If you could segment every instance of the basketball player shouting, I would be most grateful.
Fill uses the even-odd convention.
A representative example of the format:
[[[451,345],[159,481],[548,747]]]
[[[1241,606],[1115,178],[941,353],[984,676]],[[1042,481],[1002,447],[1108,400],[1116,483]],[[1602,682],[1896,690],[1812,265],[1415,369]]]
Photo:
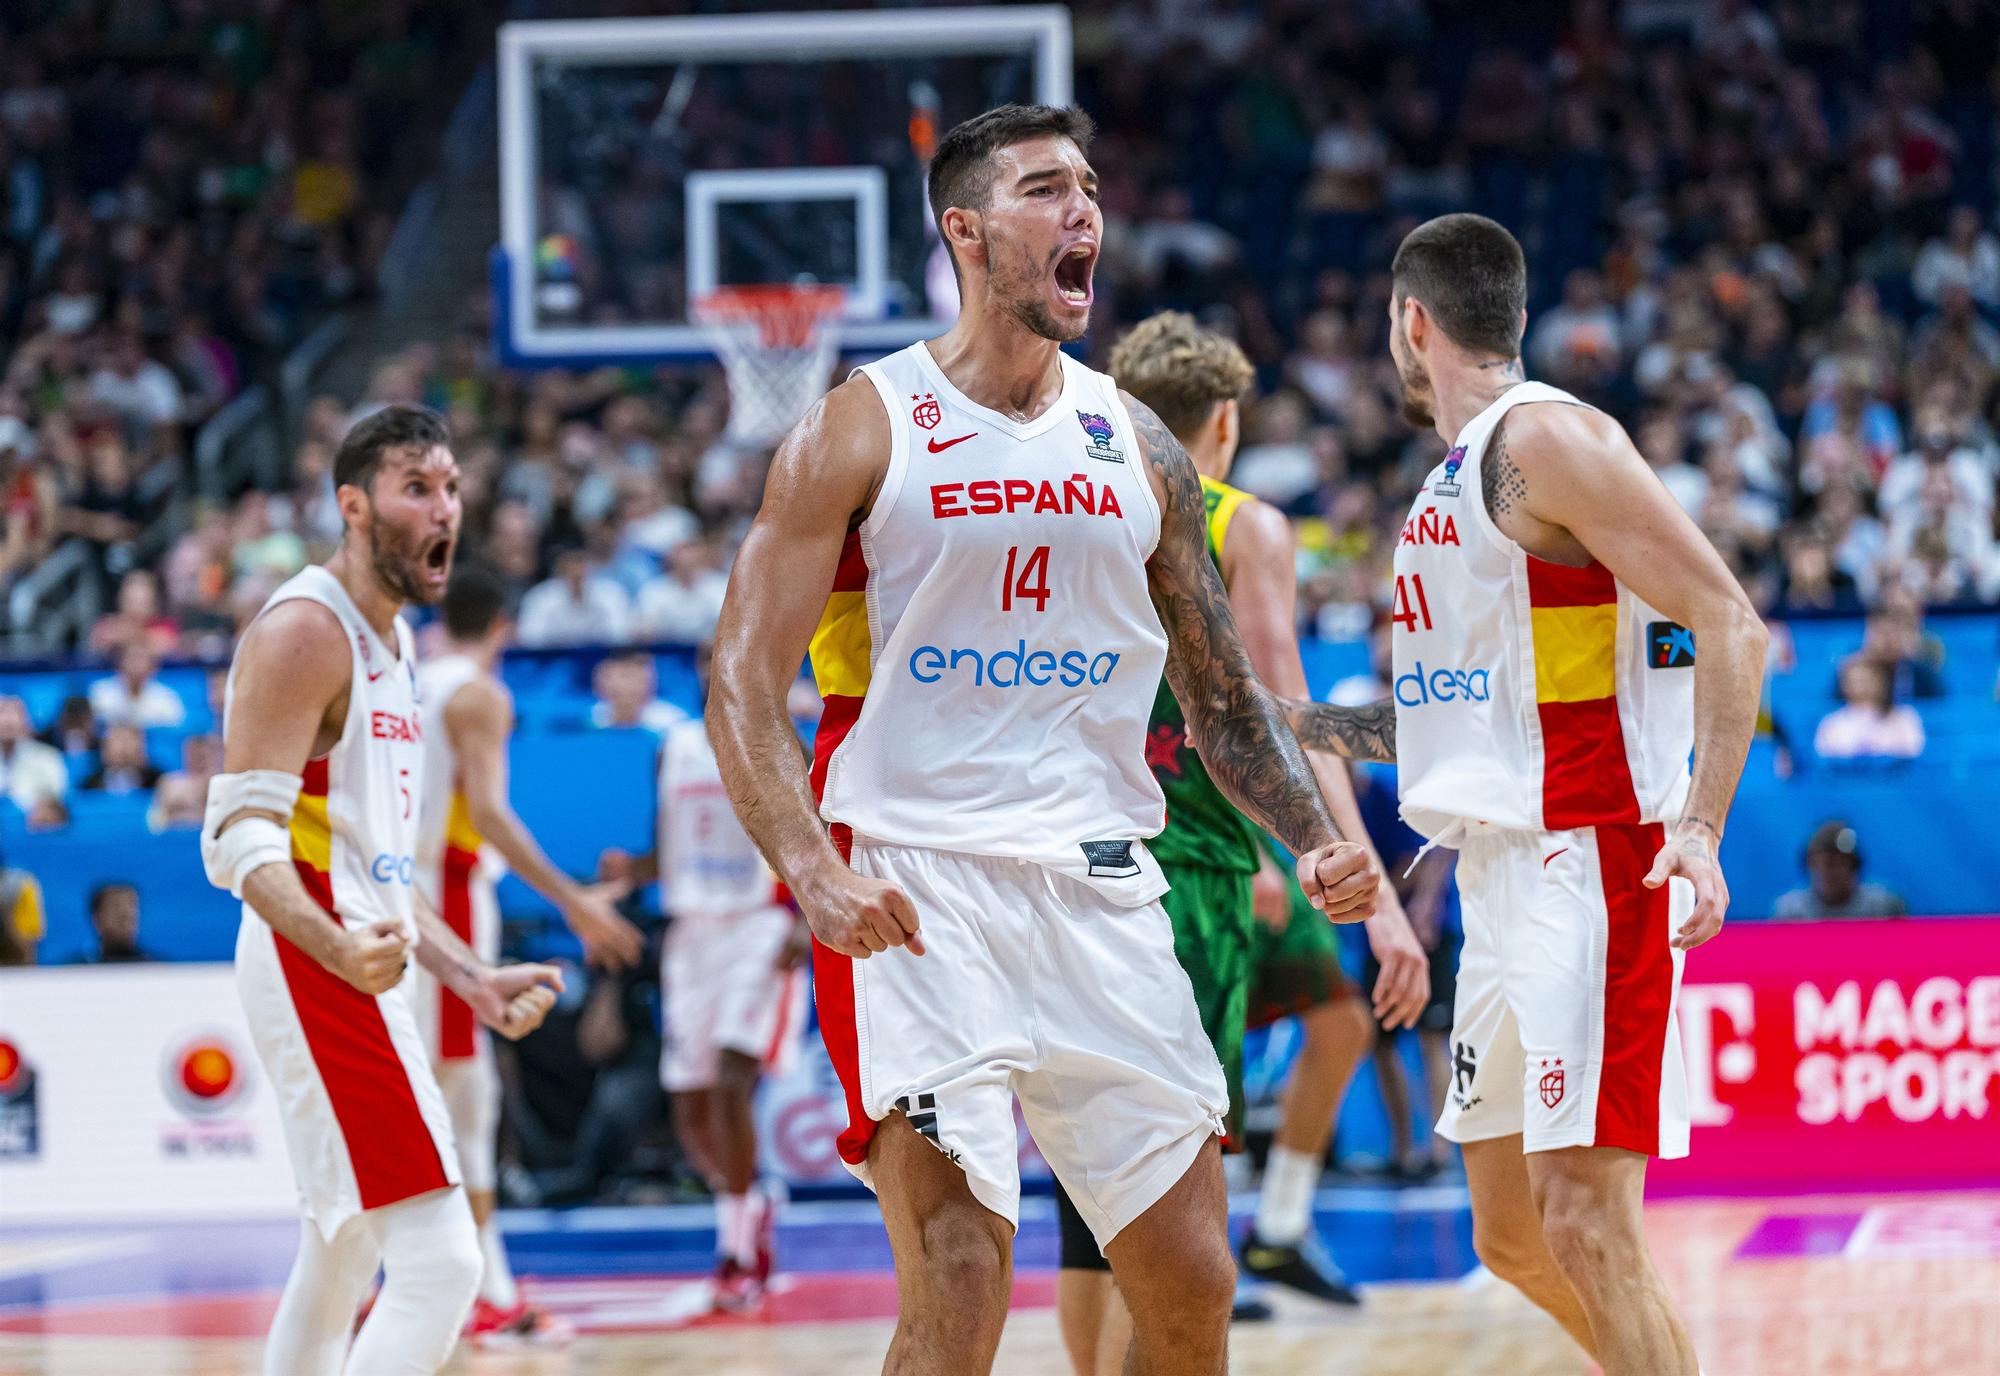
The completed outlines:
[[[1305,891],[1329,916],[1360,921],[1372,912],[1379,876],[1361,846],[1340,840],[1304,758],[1246,657],[1206,543],[1201,485],[1184,450],[1152,412],[1058,350],[1087,329],[1101,228],[1086,116],[1071,108],[1005,106],[963,123],[943,138],[929,172],[931,205],[962,282],[963,312],[949,333],[869,365],[815,406],[777,453],[760,513],[738,558],[719,630],[709,722],[731,801],[810,922],[821,1027],[849,1104],[842,1159],[878,1192],[897,1262],[901,1307],[887,1371],[982,1372],[990,1368],[1007,1307],[1019,1187],[1013,1100],[1110,1262],[1134,1320],[1133,1372],[1220,1371],[1233,1284],[1218,1145],[1228,1096],[1157,900],[1166,886],[1143,842],[1163,827],[1162,797],[1143,757],[1147,715],[1164,668],[1217,785],[1294,849]],[[786,690],[808,644],[825,706],[808,781],[786,713]]]
[[[558,908],[592,963],[620,969],[639,960],[644,937],[615,911],[607,892],[578,884],[550,861],[509,802],[507,748],[514,721],[512,696],[495,672],[512,632],[504,583],[490,570],[473,565],[457,568],[441,599],[444,651],[420,665],[417,682],[426,717],[416,872],[418,888],[448,926],[486,962],[498,960],[501,924],[495,886],[508,867]],[[568,1338],[568,1325],[529,1306],[514,1281],[494,1214],[501,1089],[490,1041],[467,1003],[422,972],[414,991],[459,1154],[459,1166],[485,1259],[481,1282],[465,1331],[475,1345],[552,1344]]]
[[[1492,220],[1458,213],[1427,222],[1406,237],[1394,261],[1391,344],[1411,422],[1432,426],[1452,447],[1421,490],[1395,550],[1393,700],[1358,709],[1294,702],[1292,719],[1308,746],[1398,763],[1403,817],[1434,844],[1457,847],[1465,931],[1452,1037],[1477,1064],[1467,1085],[1455,1085],[1438,1130],[1463,1145],[1479,1256],[1560,1321],[1612,1376],[1694,1376],[1697,1358],[1644,1244],[1641,1202],[1647,1158],[1685,1156],[1690,1134],[1682,1058],[1672,1014],[1685,952],[1719,932],[1729,899],[1715,853],[1757,714],[1766,632],[1727,568],[1609,417],[1521,374],[1526,269],[1518,242]]]
[[[1289,899],[1300,891],[1267,855],[1261,831],[1218,791],[1191,741],[1179,703],[1164,682],[1151,709],[1146,756],[1167,801],[1168,825],[1150,847],[1173,887],[1162,899],[1173,925],[1176,950],[1230,1087],[1233,1138],[1240,1149],[1244,1029],[1298,1014],[1305,1039],[1287,1089],[1256,1222],[1243,1248],[1243,1269],[1324,1300],[1355,1304],[1357,1298],[1311,1228],[1311,1202],[1340,1099],[1368,1044],[1373,1024],[1341,970],[1332,926],[1301,898],[1296,912]],[[1234,342],[1201,329],[1183,312],[1163,312],[1133,327],[1111,354],[1115,382],[1154,411],[1187,449],[1202,484],[1207,551],[1219,568],[1253,670],[1279,694],[1308,696],[1295,623],[1296,579],[1291,528],[1282,512],[1226,484],[1240,434],[1238,403],[1254,372]],[[1066,1194],[1056,1191],[1062,1246],[1057,1305],[1066,1347],[1079,1376],[1119,1371],[1129,1342],[1129,1320],[1100,1253]],[[1429,995],[1425,956],[1385,877],[1367,933],[1383,968],[1374,999],[1387,1025],[1413,1021]],[[1346,766],[1321,754],[1310,761],[1330,811],[1346,836],[1366,837]],[[1259,882],[1270,888],[1267,916],[1252,912]]]
[[[280,586],[243,636],[230,672],[224,723],[224,772],[211,782],[200,846],[209,879],[245,901],[236,954],[237,979],[257,1053],[276,1090],[305,1212],[298,1255],[271,1328],[264,1367],[271,1376],[331,1376],[339,1372],[428,1376],[445,1362],[481,1276],[480,1242],[460,1182],[449,1120],[403,980],[411,954],[503,1036],[520,1037],[541,1023],[562,981],[551,966],[490,967],[413,895],[423,755],[412,637],[398,610],[405,601],[435,602],[443,593],[460,520],[456,467],[442,420],[416,407],[390,407],[356,424],[337,451],[333,473],[345,530],[339,551]],[[379,1264],[387,1275],[380,1297],[348,1350],[354,1314]]]

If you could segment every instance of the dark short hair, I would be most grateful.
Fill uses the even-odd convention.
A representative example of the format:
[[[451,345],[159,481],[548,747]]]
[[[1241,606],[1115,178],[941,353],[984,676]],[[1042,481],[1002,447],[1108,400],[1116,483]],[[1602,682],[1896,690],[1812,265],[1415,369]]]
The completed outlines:
[[[1466,212],[1435,217],[1414,229],[1403,239],[1392,264],[1392,291],[1397,304],[1410,296],[1421,302],[1449,338],[1467,350],[1511,358],[1519,355],[1526,293],[1526,267],[1521,245],[1505,227],[1486,217]]]
[[[475,640],[485,635],[506,611],[509,599],[507,586],[496,571],[482,563],[470,562],[457,565],[442,598],[440,610],[441,619],[448,635],[457,640]]]
[[[130,891],[137,900],[138,892],[136,885],[128,881],[112,880],[99,883],[91,889],[88,899],[88,913],[93,919],[100,914],[105,899],[115,892]]]
[[[928,198],[943,239],[941,216],[951,207],[982,210],[989,204],[993,185],[992,155],[1001,149],[1044,136],[1066,137],[1086,154],[1096,129],[1091,117],[1076,106],[1027,105],[1010,102],[954,125],[940,140],[928,170]]]
[[[367,490],[387,450],[410,447],[426,450],[451,444],[449,426],[438,413],[422,406],[390,405],[369,415],[351,427],[335,452],[332,478],[337,486],[353,485]]]

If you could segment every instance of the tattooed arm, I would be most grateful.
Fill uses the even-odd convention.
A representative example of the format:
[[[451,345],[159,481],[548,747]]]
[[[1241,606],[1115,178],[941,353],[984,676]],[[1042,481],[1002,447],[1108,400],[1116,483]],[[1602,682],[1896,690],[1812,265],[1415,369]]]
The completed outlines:
[[[1355,708],[1307,700],[1285,699],[1282,704],[1287,719],[1301,745],[1308,750],[1324,752],[1352,759],[1392,763],[1396,758],[1396,728],[1394,704],[1389,698]]]
[[[1300,882],[1315,906],[1349,921],[1365,919],[1372,912],[1378,875],[1362,846],[1341,840],[1315,778],[1275,698],[1256,677],[1238,633],[1220,574],[1209,554],[1203,522],[1204,505],[1196,469],[1183,447],[1151,409],[1128,394],[1122,394],[1160,499],[1162,528],[1158,545],[1147,566],[1151,597],[1169,637],[1166,675],[1188,721],[1189,733],[1213,780],[1238,808],[1268,828],[1299,857]]]

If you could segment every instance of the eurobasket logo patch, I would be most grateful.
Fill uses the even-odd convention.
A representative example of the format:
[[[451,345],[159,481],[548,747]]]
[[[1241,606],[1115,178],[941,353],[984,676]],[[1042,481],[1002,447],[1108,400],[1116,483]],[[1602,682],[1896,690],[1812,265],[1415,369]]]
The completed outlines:
[[[1124,462],[1123,452],[1110,446],[1115,436],[1114,426],[1106,416],[1077,410],[1076,414],[1079,422],[1090,441],[1085,451],[1087,456],[1104,461],[1120,463]]]
[[[1466,455],[1465,445],[1454,446],[1448,453],[1440,478],[1430,486],[1431,494],[1442,497],[1456,497],[1462,494],[1462,486],[1455,480]]]
[[[1648,666],[1655,669],[1690,667],[1695,663],[1695,638],[1691,630],[1672,621],[1656,621],[1649,624],[1647,630]]]
[[[0,1160],[34,1158],[39,1152],[39,1127],[36,1076],[33,1066],[27,1061],[18,1045],[10,1039],[0,1035]]]

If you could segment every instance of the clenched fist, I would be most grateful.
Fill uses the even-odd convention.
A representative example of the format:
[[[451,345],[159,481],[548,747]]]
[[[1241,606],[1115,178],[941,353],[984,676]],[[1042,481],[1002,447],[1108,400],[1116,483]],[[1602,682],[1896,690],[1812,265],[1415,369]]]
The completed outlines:
[[[1346,923],[1366,920],[1374,913],[1380,874],[1365,847],[1352,842],[1337,841],[1301,855],[1296,863],[1299,881],[1309,901],[1332,921]]]
[[[478,994],[470,1001],[475,1013],[492,1030],[511,1040],[519,1040],[539,1026],[552,1008],[564,982],[561,970],[551,965],[519,963],[486,970]]]
[[[371,996],[385,993],[400,981],[407,966],[411,942],[408,934],[400,923],[377,920],[362,929],[346,931],[336,973],[360,991]]]
[[[844,868],[832,872],[808,894],[795,889],[793,894],[814,936],[831,950],[860,960],[895,946],[905,946],[918,957],[925,953],[917,912],[907,895],[893,883],[862,876]]]

